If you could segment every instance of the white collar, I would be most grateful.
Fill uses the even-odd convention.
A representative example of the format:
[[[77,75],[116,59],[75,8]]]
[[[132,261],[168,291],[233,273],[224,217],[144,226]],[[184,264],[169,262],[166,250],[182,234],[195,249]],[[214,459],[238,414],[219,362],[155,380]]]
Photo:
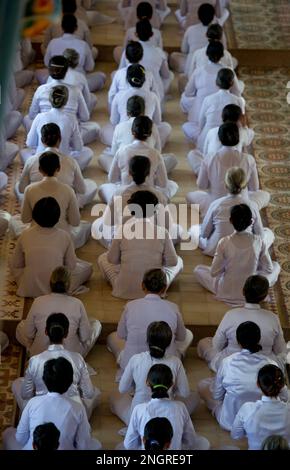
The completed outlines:
[[[260,304],[248,303],[246,301],[245,306],[245,308],[250,309],[256,310],[257,309],[261,309],[261,308]]]

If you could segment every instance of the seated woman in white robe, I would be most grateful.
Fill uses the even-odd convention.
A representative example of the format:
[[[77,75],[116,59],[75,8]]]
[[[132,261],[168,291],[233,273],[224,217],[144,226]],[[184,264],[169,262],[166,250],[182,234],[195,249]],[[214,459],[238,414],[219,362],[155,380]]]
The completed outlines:
[[[17,215],[13,216],[10,223],[10,230],[12,235],[16,238],[27,226],[27,224],[32,222],[32,214],[33,208],[36,202],[43,197],[51,196],[55,198],[60,206],[61,212],[60,219],[57,227],[66,230],[71,236],[76,248],[83,246],[88,240],[90,236],[91,223],[80,220],[80,213],[76,196],[72,188],[58,180],[56,176],[60,170],[60,160],[57,154],[50,152],[44,152],[39,159],[39,169],[43,177],[43,179],[30,185],[25,189],[23,202],[21,212],[21,223]]]
[[[208,44],[207,50],[208,62],[205,66],[200,67],[194,71],[187,84],[184,91],[181,96],[180,105],[183,112],[188,114],[188,121],[193,123],[197,126],[201,107],[205,98],[210,95],[219,91],[219,88],[216,82],[217,75],[220,69],[225,68],[220,61],[224,53],[224,49],[222,43],[214,41]],[[234,83],[230,90],[234,94],[241,97],[242,90],[240,89],[240,85],[235,74],[234,79]]]
[[[153,418],[146,423],[144,430],[143,440],[144,444],[144,450],[151,452],[160,452],[169,449],[173,436],[173,430],[172,426],[170,422],[167,418]]]
[[[23,120],[23,115],[19,111],[14,108],[11,98],[8,91],[6,96],[4,116],[2,131],[4,140],[10,139],[14,136],[18,129],[21,125]],[[10,148],[13,144],[15,149],[16,146],[18,152],[18,147],[14,144],[10,143]]]
[[[103,144],[111,146],[115,126],[121,122],[128,120],[127,109],[127,104],[129,97],[139,95],[145,100],[145,115],[151,118],[158,128],[162,148],[168,140],[172,129],[169,123],[162,121],[160,101],[157,95],[144,87],[146,79],[146,70],[139,64],[134,64],[127,67],[126,77],[129,87],[118,92],[115,96],[112,103],[110,117],[110,123],[103,126],[100,132],[100,139]]]
[[[97,58],[98,54],[97,48],[93,46],[93,44],[89,27],[87,24],[86,12],[84,9],[81,13],[77,7],[76,0],[62,0],[62,14],[71,14],[76,16],[77,20],[77,29],[74,34],[80,39],[88,43],[88,44],[91,49],[94,60]],[[43,41],[41,45],[41,51],[44,56],[49,42],[53,39],[62,36],[63,32],[61,22],[54,22],[45,29],[43,37]]]
[[[215,11],[214,6],[208,3],[201,5],[198,11],[198,17],[196,22],[188,25],[182,39],[181,48],[181,52],[173,52],[170,56],[170,64],[172,69],[180,73],[187,73],[191,56],[193,55],[195,51],[207,45],[207,38],[206,34],[209,26],[215,21]]]
[[[51,291],[49,294],[41,296],[34,300],[26,319],[21,321],[17,326],[16,331],[16,338],[27,350],[31,356],[41,353],[47,349],[49,345],[49,340],[47,335],[45,335],[45,328],[47,319],[51,313],[60,311],[66,315],[69,321],[69,328],[68,335],[64,338],[63,345],[67,350],[79,353],[84,357],[88,354],[96,342],[101,332],[102,327],[99,320],[88,318],[84,304],[77,298],[69,295],[71,280],[71,274],[66,267],[60,266],[53,271],[50,278],[50,287]]]
[[[25,44],[28,44],[31,48],[31,43],[29,39],[25,38],[18,42],[14,60],[14,65],[13,69],[16,86],[20,88],[24,87],[30,84],[33,79],[34,75],[33,70],[29,70],[25,69],[28,64],[24,64],[22,58],[25,53],[24,48],[25,50]]]
[[[50,152],[55,153],[58,155],[60,162],[60,170],[57,174],[57,179],[63,183],[71,187],[75,192],[80,208],[92,202],[97,190],[97,185],[94,180],[88,178],[84,178],[77,160],[67,155],[62,154],[59,149],[62,137],[60,129],[58,125],[54,123],[48,123],[41,127],[41,141],[44,147],[44,152]],[[35,182],[41,181],[43,177],[39,170],[39,157],[41,156],[42,152],[39,154],[33,155],[26,161],[21,175],[19,180],[15,186],[15,194],[22,203],[26,187]]]
[[[204,437],[196,434],[189,414],[184,403],[170,399],[168,392],[174,384],[174,378],[171,370],[166,364],[155,364],[150,368],[146,382],[151,391],[151,400],[147,402],[139,404],[133,410],[126,435],[124,441],[124,447],[128,450],[139,450],[144,449],[144,443],[143,438],[145,425],[150,419],[162,416],[167,418],[170,422],[174,431],[169,450],[198,450],[208,450],[210,446],[209,441]]]
[[[74,249],[71,237],[66,231],[55,227],[59,221],[61,212],[58,202],[53,197],[46,197],[38,200],[34,206],[32,213],[32,217],[34,224],[23,232],[17,241],[10,263],[10,270],[17,284],[17,295],[25,297],[37,297],[50,293],[50,276],[54,269],[59,266],[66,266],[71,272],[71,278],[70,293],[74,293],[81,290],[80,286],[90,278],[92,274],[92,264],[77,258]]]
[[[248,450],[273,450],[271,449],[289,450],[288,444],[290,440],[290,409],[289,404],[280,400],[279,396],[285,387],[285,378],[282,370],[274,365],[270,364],[262,367],[258,373],[257,383],[261,391],[261,399],[253,403],[251,402],[244,403],[237,414],[231,430],[231,437],[234,439],[240,439],[246,436],[248,440]],[[276,436],[276,444],[279,443],[279,446],[269,446],[268,448],[270,436]]]
[[[139,191],[149,191],[157,196],[159,203],[156,213],[156,224],[165,227],[168,231],[175,245],[181,241],[183,230],[181,226],[175,223],[173,216],[170,211],[170,207],[167,203],[167,198],[159,191],[150,185],[146,183],[146,178],[149,177],[151,164],[149,159],[145,156],[138,155],[131,158],[129,165],[129,174],[132,178],[132,183],[125,185],[121,185],[107,206],[103,215],[93,222],[91,229],[92,238],[97,239],[106,249],[110,246],[117,230],[125,222],[129,215],[128,208],[128,201],[134,192]],[[92,213],[95,211],[93,207]],[[98,205],[95,207],[98,209]]]
[[[142,86],[142,90],[152,91],[156,94],[159,99],[161,96],[157,85],[156,80],[152,72],[148,69],[142,65],[143,52],[143,48],[140,42],[134,41],[130,41],[126,47],[124,58],[125,62],[118,70],[112,73],[112,82],[109,90],[108,97],[108,104],[109,110],[111,110],[111,106],[114,98],[118,92],[130,88],[130,85],[127,79],[127,70],[130,65],[139,64],[143,66],[146,71],[144,84]]]
[[[197,351],[199,356],[206,361],[211,369],[216,372],[224,358],[236,352],[240,351],[241,348],[236,339],[236,330],[240,323],[247,321],[254,321],[259,327],[261,331],[261,340],[262,352],[283,367],[285,367],[286,351],[286,345],[278,315],[270,311],[263,309],[260,304],[266,299],[269,291],[269,281],[264,277],[259,275],[255,275],[249,277],[246,281],[243,290],[245,301],[244,307],[233,309],[227,312],[220,323],[214,336],[201,339],[197,346]]]
[[[59,85],[63,86],[64,84],[69,90],[69,94],[68,101],[64,108],[65,112],[71,116],[77,117],[84,145],[85,144],[92,142],[98,137],[100,126],[95,122],[89,121],[90,114],[81,90],[78,86],[69,85],[65,83],[65,78],[68,68],[68,61],[63,55],[52,57],[49,62],[49,74],[52,80],[45,84],[38,87],[34,95],[29,109],[29,113],[24,117],[23,124],[28,132],[34,119],[39,113],[47,112],[51,109],[51,105],[49,99],[51,87],[52,88]],[[87,153],[93,154],[92,150],[87,147]]]
[[[43,380],[43,368],[47,360],[64,357],[71,362],[74,370],[74,377],[72,385],[65,395],[84,405],[89,419],[99,400],[100,391],[94,387],[91,381],[86,363],[83,358],[79,353],[70,351],[65,348],[63,343],[68,334],[70,323],[67,317],[62,313],[53,313],[48,316],[46,321],[44,334],[48,337],[49,345],[47,349],[41,353],[31,357],[25,372],[24,377],[17,378],[12,385],[12,389],[13,393],[21,412],[22,412],[30,399],[36,395],[45,395],[48,391]]]
[[[177,256],[173,243],[167,230],[162,227],[158,226],[154,223],[154,209],[158,203],[157,197],[152,193],[148,191],[138,191],[133,194],[128,202],[130,206],[132,216],[124,225],[120,227],[113,240],[110,248],[108,252],[101,255],[98,259],[98,264],[102,274],[112,286],[112,295],[118,297],[128,299],[133,299],[137,298],[143,294],[141,286],[144,274],[148,270],[154,268],[163,268],[166,273],[167,279],[167,287],[169,287],[173,280],[182,270],[183,266],[183,262],[181,258]],[[143,256],[146,251],[146,257]]]
[[[111,147],[107,147],[100,155],[98,161],[100,167],[107,173],[109,173],[112,164],[113,158],[120,148],[130,144],[134,141],[134,137],[132,133],[132,126],[135,118],[141,116],[145,116],[145,102],[142,96],[134,95],[127,100],[127,113],[128,119],[127,121],[123,121],[117,124],[114,130],[112,143]],[[157,151],[161,152],[161,143],[158,128],[154,122],[152,125],[152,134],[147,140],[151,147],[156,149]]]
[[[70,398],[64,396],[73,382],[74,371],[71,362],[62,356],[57,358],[48,360],[44,365],[43,374],[43,381],[49,393],[39,396],[34,397],[29,401],[22,414],[17,429],[10,427],[5,430],[3,434],[3,448],[6,450],[33,450],[33,441],[34,431],[37,426],[44,423],[53,423],[60,432],[59,446],[58,450],[99,450],[101,446],[100,442],[91,437],[91,431],[85,409],[83,405]]]
[[[170,154],[162,156],[158,151],[151,147],[148,141],[152,134],[152,122],[150,118],[146,116],[139,116],[134,119],[131,132],[135,138],[130,145],[120,147],[113,159],[108,176],[109,183],[102,184],[99,190],[99,195],[102,201],[109,203],[121,185],[127,185],[132,182],[132,178],[129,174],[129,165],[131,158],[137,155],[149,157],[151,164],[150,173],[147,178],[146,183],[160,191],[169,199],[175,195],[178,189],[178,185],[172,180],[168,180],[167,173],[174,169],[177,163],[177,159],[174,155]]]
[[[216,80],[216,84],[219,90],[216,92],[206,97],[203,101],[200,111],[197,125],[191,122],[184,123],[182,127],[187,139],[193,141],[196,145],[195,153],[198,154],[203,151],[205,140],[209,131],[213,128],[219,126],[223,123],[222,118],[222,113],[225,106],[232,104],[240,107],[244,116],[245,112],[245,100],[241,97],[237,96],[230,92],[233,86],[235,76],[233,71],[227,67],[219,70]]]
[[[226,122],[219,127],[218,136],[222,146],[219,151],[208,156],[202,160],[197,180],[197,186],[202,191],[196,191],[188,193],[186,197],[187,202],[193,204],[199,204],[200,214],[204,217],[211,203],[219,198],[227,195],[227,191],[224,183],[226,173],[230,167],[237,167],[241,168],[245,171],[247,183],[247,189],[249,193],[249,199],[257,204],[259,210],[267,206],[270,200],[270,194],[266,191],[259,189],[259,181],[256,162],[253,156],[240,151],[238,147],[240,136],[238,125],[231,122]]]
[[[134,407],[139,404],[150,401],[151,395],[150,390],[146,383],[146,378],[151,367],[155,364],[165,364],[171,369],[173,376],[173,387],[168,391],[170,399],[175,399],[184,402],[190,415],[192,414],[199,403],[198,393],[190,392],[188,381],[184,368],[181,361],[178,357],[168,354],[167,349],[170,345],[172,341],[172,332],[170,327],[165,321],[151,323],[147,329],[147,335],[148,351],[134,355],[129,361],[120,380],[119,387],[119,391],[110,395],[110,405],[111,411],[115,414],[128,426],[130,419]],[[132,390],[134,390],[134,395],[132,399]]]
[[[280,266],[276,261],[272,261],[265,243],[261,237],[252,233],[248,230],[252,223],[252,213],[250,208],[245,204],[240,204],[231,208],[230,215],[230,221],[234,228],[234,233],[221,239],[218,244],[214,258],[211,267],[202,265],[196,266],[194,270],[195,276],[198,282],[209,291],[215,294],[216,298],[230,305],[235,305],[239,306],[244,304],[243,291],[244,283],[249,276],[257,274],[261,274],[267,278],[271,287],[276,283],[280,272]]]
[[[124,40],[123,46],[115,46],[113,53],[114,59],[117,64],[119,64],[122,56],[123,49],[126,49],[127,44],[131,41],[138,41],[138,38],[136,34],[136,27],[135,25],[127,29]],[[151,4],[147,2],[142,2],[138,4],[136,11],[137,21],[140,21],[144,19],[148,19],[151,23],[153,15],[153,9]],[[153,34],[149,41],[155,46],[163,50],[163,42],[161,33],[159,29],[152,27]]]
[[[262,394],[257,384],[257,378],[259,370],[264,366],[268,364],[273,364],[277,366],[275,362],[261,352],[262,348],[260,344],[261,336],[261,332],[259,326],[255,323],[251,321],[247,321],[240,324],[236,331],[236,339],[242,350],[223,359],[215,378],[210,378],[201,380],[198,385],[198,390],[200,397],[204,400],[206,405],[215,417],[222,428],[226,430],[231,431],[236,416],[243,404],[247,402],[255,402],[260,399]],[[286,386],[281,391],[280,396],[284,401],[288,401],[288,391]]]
[[[155,321],[162,321],[167,323],[170,327],[172,334],[172,340],[170,345],[167,350],[167,354],[179,357],[184,357],[186,352],[192,341],[193,335],[191,331],[185,328],[181,314],[177,305],[164,299],[164,294],[167,289],[167,280],[166,273],[161,269],[151,269],[144,274],[143,280],[141,286],[145,297],[129,302],[125,307],[118,325],[117,331],[110,334],[107,338],[107,347],[114,355],[120,368],[117,378],[121,376],[131,357],[148,350],[147,338],[145,333],[149,325]]]
[[[237,146],[237,149],[242,152],[249,153],[249,148],[254,138],[255,132],[247,126],[246,120],[241,108],[233,103],[225,106],[222,112],[222,123],[231,122],[237,124],[239,131],[239,142]],[[208,131],[204,144],[202,153],[200,152],[194,155],[194,151],[188,153],[188,161],[194,172],[198,174],[203,157],[218,152],[222,146],[218,135],[219,131],[219,126],[218,126]]]
[[[180,7],[175,11],[175,15],[181,27],[186,30],[190,25],[195,25],[200,18],[200,10],[202,6],[204,9],[204,2],[200,0],[180,0]],[[213,7],[216,20],[221,25],[223,25],[227,19],[229,15],[229,11],[225,8],[227,5],[227,0],[209,0],[205,2]]]
[[[138,5],[143,1],[141,0],[120,0],[118,4],[118,9],[122,18],[124,22],[124,29],[127,30],[131,27],[135,25],[137,20],[137,9]],[[164,20],[169,14],[171,10],[167,5],[167,0],[146,0],[152,6],[153,12],[152,18],[148,18],[152,23],[155,28],[160,29],[161,26]]]
[[[66,155],[69,155],[76,159],[82,170],[90,163],[92,156],[92,151],[84,146],[77,118],[65,112],[65,107],[68,102],[69,96],[69,90],[67,86],[63,85],[58,85],[50,88],[49,99],[52,108],[49,111],[38,114],[34,119],[26,140],[27,149],[21,151],[21,156],[24,163],[33,154],[42,152],[46,149],[42,141],[41,134],[42,126],[52,123],[56,124],[60,129],[62,137],[59,148],[60,152]]]
[[[250,207],[252,214],[253,221],[248,231],[261,236],[268,250],[273,243],[275,238],[273,232],[268,228],[264,228],[262,222],[259,211],[256,204],[250,201],[248,194],[246,190],[247,185],[246,174],[242,168],[232,167],[227,172],[225,178],[225,185],[228,191],[227,195],[212,202],[208,209],[200,229],[200,235],[199,246],[205,255],[214,256],[219,241],[224,237],[232,234],[234,230],[230,220],[230,212],[232,207],[241,204],[245,204]],[[190,233],[195,234],[194,226],[190,229]]]

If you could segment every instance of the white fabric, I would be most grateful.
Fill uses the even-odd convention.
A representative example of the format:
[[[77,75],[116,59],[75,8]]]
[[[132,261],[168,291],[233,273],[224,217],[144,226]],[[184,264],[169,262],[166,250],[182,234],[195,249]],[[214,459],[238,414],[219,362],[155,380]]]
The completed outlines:
[[[207,134],[205,140],[203,148],[203,154],[206,156],[218,152],[222,147],[218,134],[219,127],[215,127],[210,129]],[[255,134],[253,130],[247,127],[243,127],[238,124],[239,128],[239,143],[236,147],[239,151],[243,151],[247,153],[247,147],[251,145]]]
[[[234,439],[238,439],[246,436],[248,440],[248,446],[249,450],[261,450],[263,441],[268,437],[274,435],[284,437],[289,445],[290,441],[290,408],[288,403],[284,403],[278,398],[273,398],[262,396],[262,398],[254,403],[245,403],[240,409],[235,419],[231,432],[231,437]]]
[[[246,280],[250,275],[261,274],[267,278],[271,287],[276,282],[281,268],[277,262],[272,262],[268,251],[264,242],[260,236],[245,231],[243,232],[235,232],[231,235],[224,237],[219,241],[211,267],[200,265],[196,266],[194,272],[197,280],[206,288],[215,294],[217,299],[221,300],[231,305],[243,305],[244,301],[243,292],[243,287]]]

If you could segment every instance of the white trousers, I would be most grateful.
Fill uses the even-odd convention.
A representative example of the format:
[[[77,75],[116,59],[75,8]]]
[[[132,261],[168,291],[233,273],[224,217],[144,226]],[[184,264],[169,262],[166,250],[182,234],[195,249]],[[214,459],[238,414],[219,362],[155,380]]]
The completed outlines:
[[[34,77],[34,72],[31,70],[21,70],[19,71],[14,73],[15,80],[16,84],[17,87],[21,88],[26,86],[29,85],[32,81]]]
[[[19,146],[11,142],[6,142],[5,145],[5,151],[4,155],[0,155],[0,171],[4,171],[12,162],[16,156],[19,151]],[[0,185],[3,185],[5,181],[5,176],[4,178],[3,173],[1,173],[1,179]],[[1,190],[0,188],[0,192],[3,188],[3,186]]]
[[[88,122],[80,122],[80,130],[84,145],[90,144],[99,138],[100,131],[100,127],[98,123],[96,122],[90,121],[86,121]]]
[[[12,138],[22,123],[23,119],[23,118],[22,114],[18,111],[14,110],[7,113],[5,116],[4,124],[5,128],[5,138],[8,139]]]

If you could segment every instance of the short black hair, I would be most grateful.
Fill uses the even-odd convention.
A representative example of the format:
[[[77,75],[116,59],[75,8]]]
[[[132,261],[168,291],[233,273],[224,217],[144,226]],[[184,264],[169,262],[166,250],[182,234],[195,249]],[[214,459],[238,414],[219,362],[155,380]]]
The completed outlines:
[[[37,201],[33,208],[32,213],[32,219],[40,226],[46,228],[51,228],[55,226],[59,221],[61,212],[60,207],[56,199],[51,197],[44,197]]]
[[[226,122],[220,126],[218,132],[218,136],[222,145],[226,146],[231,147],[238,145],[240,139],[239,130],[239,129],[236,123],[230,122]]]
[[[68,69],[68,62],[66,58],[62,55],[57,55],[50,58],[48,67],[49,73],[49,74],[53,79],[60,80],[64,79]]]
[[[42,153],[39,158],[39,169],[46,175],[50,177],[54,176],[56,172],[56,171],[60,169],[60,161],[59,156],[55,153],[51,151],[47,151],[43,153]]]
[[[141,2],[137,5],[136,14],[138,19],[141,20],[148,19],[148,20],[152,19],[153,14],[153,10],[152,5],[148,2]]]
[[[143,184],[145,181],[147,176],[149,176],[151,167],[151,163],[149,158],[145,156],[139,155],[135,155],[130,159],[129,166],[129,173],[132,177],[133,181],[138,185]]]
[[[241,232],[247,229],[252,223],[252,212],[249,206],[245,204],[239,204],[232,207],[230,213],[230,220],[234,228],[237,232]]]
[[[33,432],[33,449],[41,451],[50,451],[57,450],[59,446],[60,432],[53,422],[49,422],[36,426]]]
[[[135,217],[141,218],[152,217],[154,213],[155,209],[159,202],[156,195],[150,191],[147,191],[137,191],[132,194],[128,201],[128,207],[131,214],[137,216]]]
[[[139,116],[134,119],[132,126],[132,134],[139,140],[144,141],[149,137],[151,136],[152,132],[153,123],[151,119],[147,116]]]
[[[61,24],[62,28],[65,33],[73,34],[77,29],[78,25],[76,17],[72,14],[64,14],[62,20]]]
[[[267,278],[261,275],[255,275],[248,277],[244,285],[243,292],[247,303],[259,303],[263,301],[267,297],[269,289],[269,282]]]
[[[233,71],[229,68],[223,68],[218,71],[216,80],[216,84],[219,88],[223,89],[228,90],[232,87],[234,80],[235,76]]]
[[[41,140],[43,144],[49,147],[55,147],[57,143],[61,140],[61,133],[60,129],[58,125],[54,123],[48,123],[44,125],[43,125],[41,129]]]
[[[242,110],[240,106],[233,104],[228,104],[223,108],[222,115],[222,119],[224,123],[227,122],[232,122],[237,123],[241,117],[242,115]]]
[[[69,330],[69,321],[66,315],[62,313],[53,313],[49,315],[46,321],[46,331],[49,339],[52,344],[61,344],[63,340],[67,335]]]
[[[200,21],[204,26],[208,26],[213,20],[215,15],[215,9],[211,4],[205,3],[204,2],[198,9],[198,17]]]
[[[172,341],[172,331],[168,323],[164,321],[157,321],[150,324],[147,329],[147,342],[149,349],[151,357],[158,359],[163,358],[165,354],[166,350],[170,345]]]
[[[219,41],[222,39],[223,33],[223,28],[217,23],[213,24],[212,24],[208,27],[206,35],[209,40],[212,41]]]
[[[165,445],[170,443],[173,437],[173,430],[172,426],[170,422],[167,418],[163,417],[156,417],[147,422],[144,429],[145,450],[153,452],[160,451],[164,449]]]
[[[59,358],[49,360],[44,364],[43,375],[43,380],[49,392],[53,392],[63,394],[69,389],[73,382],[73,369],[72,364],[68,360],[63,357],[57,357]]]
[[[132,64],[127,68],[126,77],[127,80],[129,84],[133,87],[137,88],[141,88],[145,82],[146,79],[144,67],[139,64]]]
[[[126,47],[125,55],[130,64],[136,64],[140,62],[142,60],[143,56],[143,48],[140,42],[136,41],[129,41]]]
[[[209,42],[209,43],[206,50],[206,54],[209,60],[214,63],[218,63],[220,61],[224,54],[224,47],[222,43],[218,41],[211,41],[213,42]]]
[[[262,348],[259,343],[261,339],[261,331],[259,327],[256,323],[249,321],[241,323],[238,327],[236,331],[236,337],[237,341],[241,348],[249,350],[252,354],[259,352]]]
[[[144,274],[143,281],[144,286],[148,292],[156,294],[158,294],[164,290],[167,286],[167,279],[166,274],[163,270],[159,268],[155,268],[148,271]]]
[[[66,14],[73,14],[76,12],[77,8],[76,0],[62,0],[62,12]]]
[[[131,117],[137,117],[141,115],[144,115],[145,111],[145,102],[144,98],[138,95],[134,95],[129,98],[127,102],[127,115]]]
[[[149,40],[152,37],[153,33],[152,26],[149,20],[148,19],[144,19],[142,20],[137,22],[136,25],[136,34],[140,41],[144,41],[145,42]]]

